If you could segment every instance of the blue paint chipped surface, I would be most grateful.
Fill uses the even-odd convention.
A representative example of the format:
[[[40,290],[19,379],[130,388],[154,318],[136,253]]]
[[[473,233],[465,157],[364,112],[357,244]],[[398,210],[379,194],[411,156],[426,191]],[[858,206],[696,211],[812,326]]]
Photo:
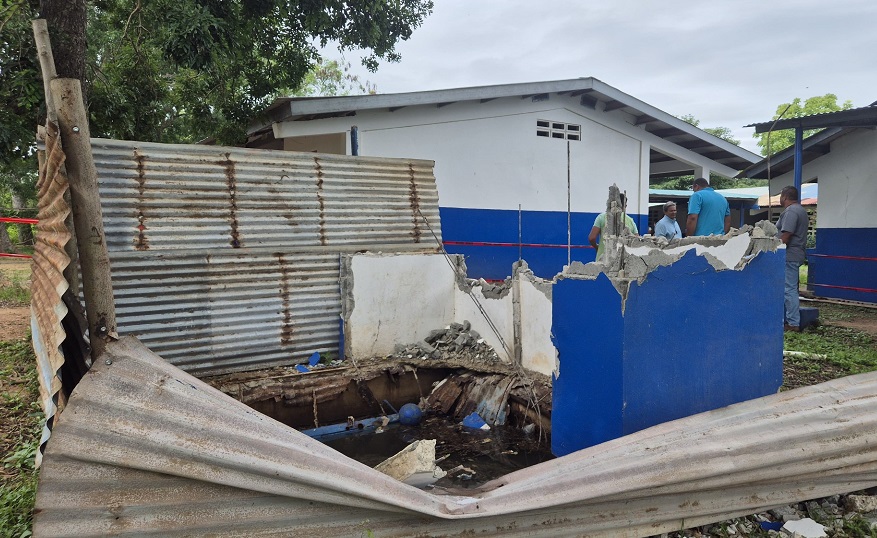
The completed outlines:
[[[553,330],[560,361],[560,375],[554,381],[552,421],[552,451],[559,456],[647,428],[653,425],[776,392],[782,382],[782,299],[784,251],[761,253],[742,270],[715,271],[704,257],[689,252],[674,264],[651,271],[642,284],[632,283],[622,316],[620,295],[602,273],[596,280],[561,280],[555,285],[553,297]]]

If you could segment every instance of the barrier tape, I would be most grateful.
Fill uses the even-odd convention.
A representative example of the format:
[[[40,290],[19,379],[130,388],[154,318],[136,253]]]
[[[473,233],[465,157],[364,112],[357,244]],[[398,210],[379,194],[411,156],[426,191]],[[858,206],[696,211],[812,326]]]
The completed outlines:
[[[29,224],[34,225],[38,224],[39,220],[37,219],[22,218],[8,217],[0,217],[0,222],[4,223],[25,224]]]
[[[838,255],[816,254],[808,254],[808,257],[819,257],[837,259],[844,259],[864,261],[877,261],[877,258],[867,257],[850,256]]]
[[[483,242],[446,241],[448,240],[442,242],[446,245],[459,246],[471,246],[494,247],[512,247],[516,248],[521,247],[546,248],[561,248],[566,249],[569,245],[553,244],[502,243]],[[578,249],[594,249],[589,245],[570,245],[569,248]]]
[[[808,285],[815,286],[831,288],[841,289],[860,292],[877,293],[877,290],[873,289],[834,285],[822,284],[813,283],[809,283]]]

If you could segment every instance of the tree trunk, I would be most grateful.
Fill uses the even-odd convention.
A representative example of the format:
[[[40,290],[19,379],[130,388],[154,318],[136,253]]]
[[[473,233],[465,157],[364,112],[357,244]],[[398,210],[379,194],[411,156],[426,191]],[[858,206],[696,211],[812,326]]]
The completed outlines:
[[[32,227],[30,224],[19,224],[18,227],[19,234],[18,235],[20,245],[33,246],[34,242]],[[21,210],[26,208],[22,198],[19,194],[12,192],[12,201],[13,209],[17,212],[19,216],[27,216],[22,214]]]
[[[11,241],[9,237],[5,223],[0,222],[0,253],[12,253],[14,252],[12,248]],[[0,217],[2,217],[4,213],[0,208]]]
[[[87,105],[88,86],[85,78],[86,54],[86,25],[87,19],[86,0],[40,0],[40,18],[46,19],[52,47],[57,74],[58,78],[71,78],[80,80],[82,85],[83,97]]]

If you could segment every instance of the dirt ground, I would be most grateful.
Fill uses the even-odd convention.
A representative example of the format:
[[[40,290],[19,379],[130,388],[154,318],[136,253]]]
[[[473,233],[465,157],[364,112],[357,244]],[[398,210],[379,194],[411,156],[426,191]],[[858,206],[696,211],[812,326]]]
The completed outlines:
[[[30,320],[29,305],[25,304],[5,302],[0,297],[0,340],[4,341],[15,340],[26,337],[30,326]],[[0,258],[0,285],[9,285],[15,281],[24,286],[28,285],[27,278],[30,272],[30,260],[24,259],[18,259]]]

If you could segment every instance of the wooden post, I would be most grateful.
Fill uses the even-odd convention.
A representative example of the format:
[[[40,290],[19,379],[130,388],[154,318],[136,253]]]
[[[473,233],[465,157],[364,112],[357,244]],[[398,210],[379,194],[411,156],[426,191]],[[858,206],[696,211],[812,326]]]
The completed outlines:
[[[57,74],[49,36],[45,19],[36,19],[31,22],[41,68],[48,121],[57,122],[57,114],[50,86],[50,81],[57,78]],[[80,289],[78,268],[79,262],[79,256],[72,211],[65,220],[65,224],[71,235],[70,239],[65,246],[65,251],[70,259],[70,263],[65,269],[63,274],[69,285],[69,289],[73,296],[78,298]],[[72,209],[71,195],[69,191],[63,196]]]
[[[82,279],[91,347],[92,362],[98,360],[110,340],[117,338],[115,312],[109,260],[104,234],[96,170],[91,149],[90,130],[82,96],[80,81],[76,79],[56,79],[51,81],[50,86],[57,112],[61,138],[66,157],[66,164],[73,205],[73,218],[78,241]]]

